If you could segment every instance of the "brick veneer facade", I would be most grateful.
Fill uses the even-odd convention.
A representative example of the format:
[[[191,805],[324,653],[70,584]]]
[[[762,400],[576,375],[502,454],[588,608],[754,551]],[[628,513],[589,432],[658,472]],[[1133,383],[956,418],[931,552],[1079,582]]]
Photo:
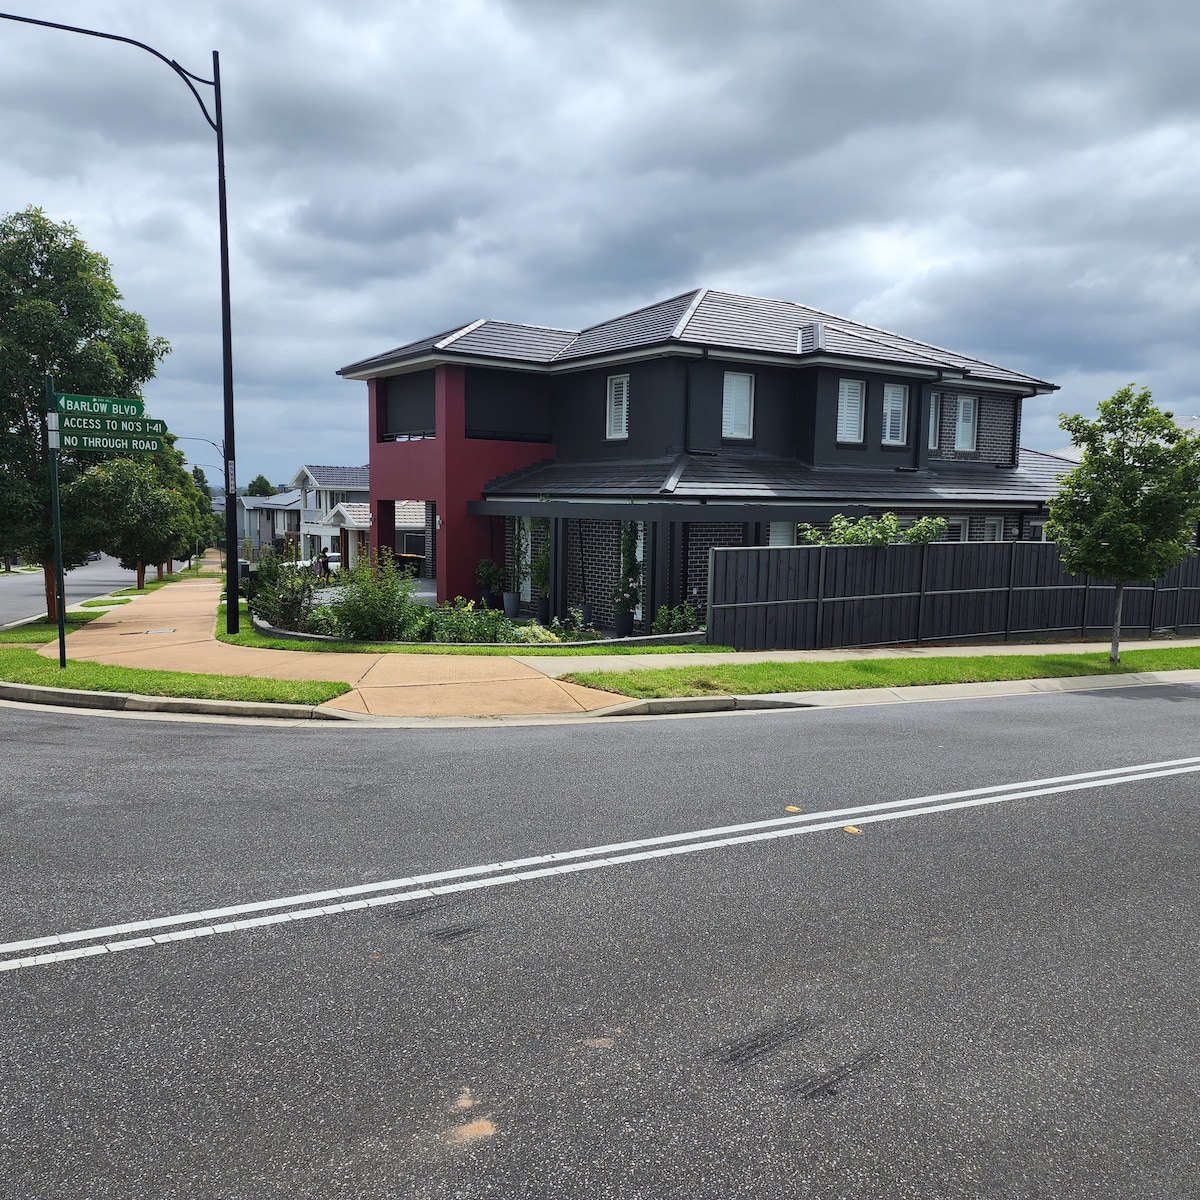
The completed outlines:
[[[685,563],[686,599],[690,601],[702,618],[707,612],[709,549],[719,546],[740,546],[746,544],[745,527],[741,522],[714,522],[691,522],[687,524]]]
[[[974,392],[967,387],[956,391],[941,390],[939,435],[937,448],[928,450],[930,460],[957,460],[990,462],[1011,466],[1015,465],[1016,431],[1019,426],[1021,403],[1018,397]],[[976,397],[978,402],[977,415],[976,449],[972,451],[955,450],[958,399],[959,395]]]

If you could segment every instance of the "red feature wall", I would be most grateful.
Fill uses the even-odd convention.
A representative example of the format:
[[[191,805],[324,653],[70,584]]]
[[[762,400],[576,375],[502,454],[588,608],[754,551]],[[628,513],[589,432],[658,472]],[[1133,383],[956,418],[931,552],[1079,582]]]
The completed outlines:
[[[483,486],[491,479],[554,456],[553,445],[470,439],[465,437],[465,375],[461,366],[443,364],[435,368],[435,438],[415,441],[381,442],[377,434],[384,418],[383,380],[369,379],[370,490],[373,530],[394,529],[394,500],[433,500],[441,526],[436,535],[437,597],[439,602],[459,595],[477,598],[475,571],[479,558],[493,557],[502,562],[503,539],[494,554],[488,518],[467,515],[467,502],[481,499]]]

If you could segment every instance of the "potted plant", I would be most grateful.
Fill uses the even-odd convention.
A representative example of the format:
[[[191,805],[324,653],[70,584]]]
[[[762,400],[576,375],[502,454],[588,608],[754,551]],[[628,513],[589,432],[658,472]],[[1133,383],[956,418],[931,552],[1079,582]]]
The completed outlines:
[[[522,586],[529,577],[529,536],[528,527],[523,519],[517,519],[514,525],[513,566],[510,575],[511,590],[506,590],[503,594],[503,601],[505,616],[510,619],[515,619],[519,615],[520,593]]]
[[[530,567],[532,585],[538,593],[538,622],[544,626],[549,624],[550,618],[551,552],[549,519],[540,518],[534,523],[542,536],[538,552],[533,556]]]
[[[612,593],[616,637],[627,637],[632,633],[635,610],[640,602],[642,564],[637,555],[638,527],[636,522],[621,522],[621,568],[617,583]]]
[[[476,571],[477,582],[480,589],[482,603],[489,609],[499,609],[501,605],[500,597],[504,590],[505,576],[504,569],[492,559],[486,558],[478,561]]]

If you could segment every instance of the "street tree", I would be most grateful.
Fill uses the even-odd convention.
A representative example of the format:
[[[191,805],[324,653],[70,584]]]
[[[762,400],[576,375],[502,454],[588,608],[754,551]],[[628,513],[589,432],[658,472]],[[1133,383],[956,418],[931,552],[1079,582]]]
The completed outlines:
[[[1046,534],[1057,542],[1063,565],[1071,572],[1096,576],[1114,581],[1110,662],[1118,663],[1124,584],[1161,576],[1194,551],[1195,532],[1200,513],[1200,437],[1179,429],[1169,413],[1155,407],[1149,389],[1129,384],[1098,405],[1099,415],[1094,421],[1077,414],[1060,416],[1060,425],[1082,451],[1080,465],[1063,478],[1058,494],[1051,502]]]
[[[261,473],[250,481],[246,488],[246,495],[253,497],[269,497],[277,494],[277,490]]]
[[[48,449],[45,430],[45,376],[52,376],[59,392],[137,398],[170,348],[164,339],[150,336],[143,317],[122,307],[108,261],[88,247],[71,224],[53,222],[33,206],[0,219],[0,502],[4,515],[1,552],[18,554],[43,566],[48,617],[57,620]],[[69,497],[72,483],[98,458],[94,453],[60,453],[59,474],[63,485],[63,557],[74,562],[96,547],[94,524],[74,508]]]
[[[73,482],[70,492],[72,504],[78,512],[90,514],[88,534],[104,551],[119,559],[121,567],[137,571],[137,588],[145,587],[145,566],[187,556],[196,526],[197,509],[186,493],[163,479],[161,464],[154,461],[157,455],[143,459],[111,458],[92,465]]]

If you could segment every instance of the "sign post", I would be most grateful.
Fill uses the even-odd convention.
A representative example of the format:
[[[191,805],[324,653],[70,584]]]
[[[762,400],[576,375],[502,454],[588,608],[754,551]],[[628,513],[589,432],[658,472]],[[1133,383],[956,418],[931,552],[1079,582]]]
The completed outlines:
[[[145,417],[143,404],[140,400],[76,395],[55,392],[52,376],[46,376],[46,422],[51,491],[51,502],[55,555],[56,605],[58,624],[60,669],[66,669],[65,630],[65,592],[58,468],[59,451],[127,454],[160,452],[164,447],[163,436],[168,432],[164,422]]]

